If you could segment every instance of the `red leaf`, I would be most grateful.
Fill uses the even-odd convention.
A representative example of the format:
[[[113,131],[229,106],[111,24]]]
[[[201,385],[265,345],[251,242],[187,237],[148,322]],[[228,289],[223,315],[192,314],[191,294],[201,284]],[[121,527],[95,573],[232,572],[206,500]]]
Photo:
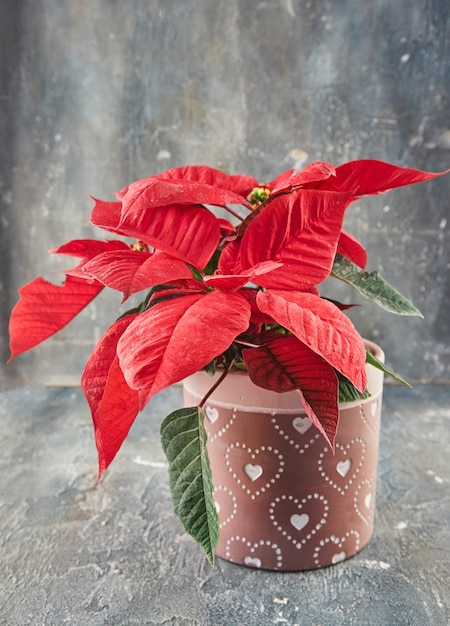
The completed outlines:
[[[117,193],[118,197],[122,200],[122,219],[127,219],[130,214],[135,214],[150,208],[162,207],[174,204],[183,204],[194,205],[203,204],[221,206],[229,204],[243,204],[250,207],[249,203],[240,195],[230,190],[218,187],[215,182],[209,184],[193,180],[175,179],[164,179],[162,175],[158,175],[134,182],[129,186]]]
[[[273,318],[270,316],[262,313],[257,305],[256,301],[256,297],[257,291],[253,288],[247,287],[239,289],[239,293],[249,302],[251,309],[251,325],[259,327],[263,324],[273,324],[274,322]]]
[[[333,367],[349,379],[359,391],[363,392],[366,387],[366,374],[365,367],[366,353],[363,340],[347,316],[343,313],[332,303],[312,294],[270,290],[257,293],[257,304],[262,312],[270,315],[282,326],[288,330],[312,350],[323,358]]]
[[[170,206],[152,208],[148,207],[136,212],[132,211],[125,213],[117,231],[121,234],[139,239],[151,246],[187,262],[201,270],[205,267],[218,246],[220,239],[220,223],[213,213],[201,206],[170,205]]]
[[[49,250],[50,253],[61,254],[88,259],[105,252],[116,250],[129,250],[129,245],[122,241],[117,240],[109,241],[86,239],[80,240],[73,240],[55,249]]]
[[[257,349],[244,349],[242,353],[250,378],[258,386],[278,392],[285,392],[297,389],[301,392],[303,405],[308,416],[314,424],[333,447],[339,417],[338,402],[338,380],[334,369],[321,357],[293,336],[287,336],[281,337],[279,335]]]
[[[217,247],[220,240],[222,221],[218,219],[206,208],[199,206],[182,204],[174,205],[167,203],[161,206],[145,206],[144,202],[138,203],[131,208],[116,202],[112,203],[95,200],[95,205],[91,217],[91,223],[102,228],[124,236],[138,239],[157,249],[164,251],[201,269],[205,267]]]
[[[432,173],[414,169],[396,166],[382,161],[366,159],[368,160],[358,160],[346,163],[336,168],[336,176],[320,184],[316,188],[328,189],[328,182],[342,191],[351,192],[354,197],[365,195],[379,194],[398,187],[423,182],[435,178],[449,172],[450,169],[443,172]]]
[[[240,248],[242,237],[240,237],[230,241],[223,249],[219,259],[218,268],[221,274],[226,275],[239,274],[242,270],[239,259]]]
[[[201,294],[205,294],[206,290],[203,283],[194,279],[184,280],[172,281],[171,284],[156,290],[151,296],[148,302],[148,307],[152,306],[159,301],[188,295]]]
[[[220,228],[220,232],[222,237],[228,237],[234,234],[235,234],[236,230],[235,226],[232,223],[227,220],[223,218],[218,218],[218,220]]]
[[[135,293],[148,288],[174,280],[192,277],[192,273],[183,261],[174,258],[162,252],[157,251],[153,253],[140,252],[128,249],[127,250],[111,251],[98,255],[83,266],[83,271],[98,280],[106,286],[124,293],[124,300]]]
[[[93,198],[95,204],[91,214],[90,222],[95,225],[105,230],[117,233],[118,232],[117,228],[119,224],[121,215],[122,206],[122,202],[106,202]]]
[[[139,395],[137,391],[130,389],[125,381],[119,365],[116,353],[117,342],[127,327],[138,316],[134,314],[122,318],[112,325],[96,345],[84,369],[81,382],[92,413],[99,464],[99,477],[104,472],[115,456],[129,431],[139,410]]]
[[[338,241],[337,252],[339,253],[363,269],[366,267],[368,258],[367,252],[360,242],[350,234],[342,230]]]
[[[268,204],[248,226],[241,240],[232,241],[231,254],[225,249],[219,262],[219,270],[224,273],[224,265],[228,267],[234,263],[234,273],[240,273],[261,262],[270,260],[282,262],[283,266],[268,274],[258,277],[257,284],[264,287],[269,287],[305,290],[320,283],[329,275],[333,262],[340,233],[345,210],[348,205],[349,195],[331,192],[318,192],[314,190],[300,190],[295,194],[280,195]]]
[[[229,347],[236,336],[248,328],[250,313],[250,307],[247,301],[239,294],[214,291],[209,293],[185,296],[159,302],[137,318],[128,328],[119,341],[117,350],[122,370],[130,387],[140,391],[142,408],[154,393],[196,372]]]
[[[246,198],[255,187],[258,186],[258,181],[254,177],[243,175],[229,175],[217,169],[202,165],[194,165],[175,168],[166,171],[156,175],[155,178],[163,180],[176,180],[195,181],[216,187],[225,190],[229,190]]]
[[[125,242],[117,240],[110,241],[90,240],[73,240],[55,249],[50,250],[49,252],[71,256],[80,257],[82,260],[76,267],[62,271],[67,275],[83,280],[88,280],[91,278],[97,279],[95,276],[89,276],[83,270],[87,263],[93,258],[107,251],[130,250],[130,247]]]
[[[270,261],[266,261],[258,264],[254,267],[241,274],[233,275],[227,275],[217,274],[204,277],[204,283],[211,287],[234,290],[242,287],[249,282],[257,282],[257,277],[264,275],[282,266],[282,263]]]
[[[280,175],[275,179],[268,183],[267,187],[270,189],[272,194],[287,190],[290,190],[295,187],[316,181],[320,181],[328,179],[330,176],[334,176],[336,171],[333,165],[325,162],[316,162],[306,166],[297,172],[292,169],[287,171]]]
[[[97,343],[92,352],[84,368],[81,380],[81,384],[92,413],[94,415],[99,405],[102,398],[110,367],[116,355],[116,349],[118,340],[129,325],[138,315],[135,313],[122,317],[112,324]]]
[[[100,283],[67,276],[62,285],[55,285],[40,277],[35,279],[19,289],[20,299],[12,311],[9,324],[11,357],[8,362],[21,353],[34,347],[57,332],[71,321],[85,306],[91,302],[104,287]]]
[[[99,478],[112,461],[120,448],[128,433],[139,411],[139,393],[129,387],[125,380],[116,355],[110,367],[102,399],[93,418],[96,444],[98,454],[99,466],[98,474]]]

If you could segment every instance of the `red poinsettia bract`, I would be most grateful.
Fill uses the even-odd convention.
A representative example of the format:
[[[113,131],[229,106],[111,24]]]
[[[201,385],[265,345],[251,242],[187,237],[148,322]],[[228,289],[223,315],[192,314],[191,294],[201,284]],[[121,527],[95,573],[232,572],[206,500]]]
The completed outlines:
[[[349,203],[364,195],[382,193],[396,187],[425,181],[440,175],[396,166],[373,160],[360,160],[336,167],[324,162],[314,163],[297,172],[289,170],[265,185],[250,176],[231,175],[205,166],[178,167],[135,182],[117,193],[118,202],[95,201],[90,223],[118,236],[138,240],[134,245],[122,240],[74,240],[50,252],[81,258],[59,286],[38,277],[19,290],[20,298],[10,318],[11,359],[41,343],[70,322],[105,286],[120,292],[125,300],[144,291],[144,301],[113,323],[95,347],[84,369],[81,382],[92,413],[101,475],[118,451],[138,413],[155,393],[212,364],[228,369],[241,362],[256,385],[279,392],[297,390],[307,415],[333,446],[338,420],[339,376],[346,378],[361,394],[365,389],[365,343],[339,305],[321,298],[317,286],[330,275],[337,252],[363,270],[367,263],[367,254],[361,243],[341,228]],[[216,215],[214,206],[228,212],[229,220]]]

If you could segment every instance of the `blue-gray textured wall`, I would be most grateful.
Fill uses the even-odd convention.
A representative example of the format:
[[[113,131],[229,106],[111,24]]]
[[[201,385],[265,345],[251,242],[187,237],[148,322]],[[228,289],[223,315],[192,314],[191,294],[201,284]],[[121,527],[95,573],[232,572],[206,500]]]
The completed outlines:
[[[53,271],[71,266],[71,260],[47,255],[45,251],[70,239],[101,235],[88,224],[92,195],[105,199],[132,180],[173,166],[202,162],[235,173],[248,173],[267,180],[299,161],[327,160],[335,164],[358,158],[376,158],[436,172],[450,167],[450,5],[448,0],[224,0],[131,0],[125,3],[114,0],[3,0],[0,6],[1,95],[0,144],[1,259],[0,278],[2,387],[25,383],[76,384],[91,347],[112,320],[110,307],[119,304],[118,294],[108,294],[86,309],[80,318],[44,345],[4,367],[8,355],[7,322],[19,286],[40,274],[49,277]],[[393,317],[368,304],[351,313],[362,334],[383,344],[390,363],[413,381],[450,381],[449,177],[360,202],[350,208],[346,228],[360,238],[369,249],[371,270],[377,268],[422,309],[426,320]],[[338,293],[349,301],[351,292],[339,288]]]

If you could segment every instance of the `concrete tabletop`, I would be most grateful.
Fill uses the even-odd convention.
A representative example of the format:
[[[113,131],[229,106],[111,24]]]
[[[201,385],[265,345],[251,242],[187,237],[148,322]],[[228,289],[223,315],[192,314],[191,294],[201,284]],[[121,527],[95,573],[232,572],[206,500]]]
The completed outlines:
[[[353,559],[323,570],[295,573],[277,573],[252,570],[220,560],[211,569],[197,544],[185,534],[171,509],[166,462],[159,441],[159,424],[164,416],[181,405],[181,388],[176,386],[158,394],[135,422],[129,437],[103,479],[96,486],[96,455],[88,407],[79,388],[23,389],[0,393],[0,546],[0,624],[5,626],[80,625],[266,626],[271,624],[312,626],[343,625],[383,626],[398,625],[437,626],[450,624],[450,388],[419,386],[412,390],[387,385],[384,396],[375,531],[371,543]]]

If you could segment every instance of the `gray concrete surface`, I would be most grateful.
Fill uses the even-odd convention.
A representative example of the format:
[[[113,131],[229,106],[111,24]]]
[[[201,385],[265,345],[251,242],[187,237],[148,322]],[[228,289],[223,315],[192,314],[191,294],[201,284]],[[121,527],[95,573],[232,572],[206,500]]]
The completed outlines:
[[[79,388],[25,388],[0,394],[0,625],[5,626],[142,626],[268,626],[274,624],[293,626],[446,626],[450,621],[449,583],[450,579],[450,389],[443,387],[419,386],[411,390],[389,385],[385,391],[382,425],[375,532],[371,543],[355,558],[327,569],[302,573],[275,573],[252,570],[219,560],[212,570],[198,547],[182,530],[171,509],[166,466],[158,435],[160,420],[180,404],[181,388],[171,388],[156,396],[136,422],[119,455],[100,483],[96,486],[96,460],[89,411]]]
[[[53,0],[1,0],[0,15],[0,388],[32,384],[76,384],[91,347],[111,322],[111,309],[119,304],[120,294],[99,299],[52,341],[4,368],[8,356],[7,325],[10,311],[17,300],[17,289],[40,273],[53,280],[52,272],[76,264],[45,252],[72,238],[109,236],[88,225],[92,195],[107,200],[117,190],[134,180],[171,167],[200,162],[234,173],[252,174],[263,182],[294,165],[304,151],[306,161],[326,160],[336,164],[359,158],[376,158],[435,172],[450,167],[450,13],[448,0],[221,0],[134,0],[129,2]],[[390,364],[412,381],[450,381],[449,197],[450,176],[445,179],[357,203],[348,213],[348,230],[363,241],[370,253],[370,269],[378,269],[425,313],[425,321],[394,318],[369,305],[351,311],[363,335],[384,345]],[[350,291],[344,288],[343,299],[351,301]]]

